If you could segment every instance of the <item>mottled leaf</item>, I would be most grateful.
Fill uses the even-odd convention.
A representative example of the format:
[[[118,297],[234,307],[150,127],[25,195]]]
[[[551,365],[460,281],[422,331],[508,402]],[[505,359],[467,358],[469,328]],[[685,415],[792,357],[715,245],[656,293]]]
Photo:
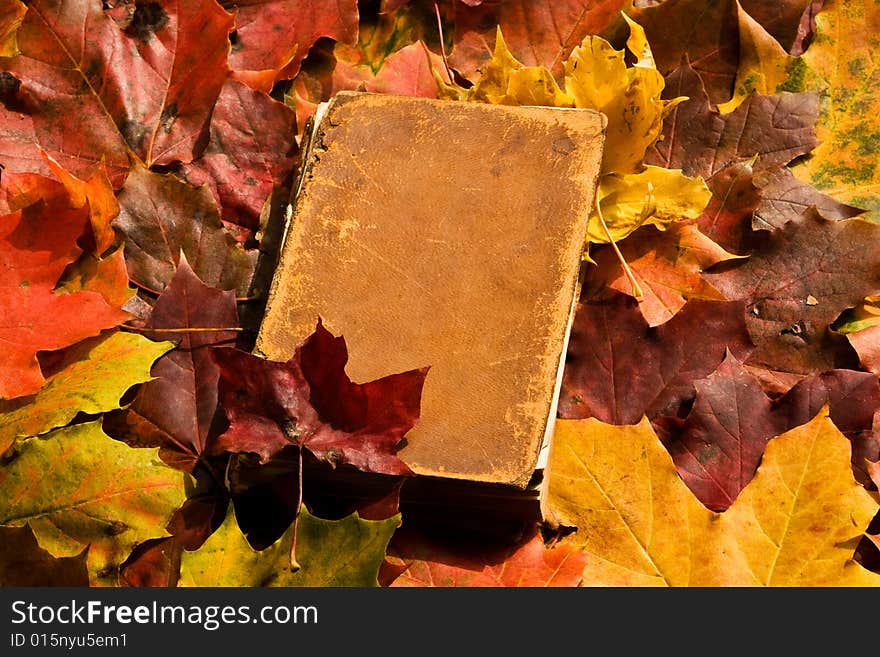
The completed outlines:
[[[732,98],[728,101],[718,105],[719,112],[726,113],[732,111],[741,104],[743,100],[753,93],[768,95],[780,90],[789,77],[789,70],[796,65],[795,60],[760,24],[745,11],[738,0],[737,7],[739,30],[739,63]]]
[[[827,0],[822,10],[816,17],[817,26],[813,41],[801,58],[803,65],[793,70],[789,84],[794,89],[819,89],[823,94],[821,112],[816,125],[816,134],[820,143],[810,157],[794,168],[795,175],[841,202],[867,210],[871,219],[876,221],[880,215],[880,170],[877,166],[880,132],[875,123],[880,104],[877,81],[880,71],[877,61],[871,55],[880,45],[880,6],[866,0]]]
[[[564,540],[585,550],[584,586],[880,586],[880,576],[853,561],[854,548],[877,510],[877,501],[852,478],[849,443],[823,411],[810,423],[769,440],[757,474],[728,510],[719,514],[703,507],[680,478],[671,459],[645,418],[637,425],[613,427],[594,420],[558,421],[550,456],[545,513],[555,522],[578,530]]]
[[[298,528],[291,527],[274,545],[257,552],[250,546],[236,523],[234,511],[230,509],[225,523],[196,552],[184,552],[181,559],[181,574],[178,586],[189,587],[223,586],[250,587],[276,586],[299,587],[363,587],[378,586],[378,572],[391,536],[400,523],[400,515],[381,521],[362,520],[355,513],[341,520],[332,521],[314,517],[304,506],[298,516]],[[300,569],[292,570],[290,563],[291,546],[296,532],[296,551]]]
[[[77,556],[88,545],[89,578],[92,585],[115,586],[118,567],[137,543],[164,534],[164,527],[173,512],[184,500],[184,476],[160,463],[155,450],[131,448],[106,436],[101,430],[99,420],[54,431],[41,438],[32,438],[18,443],[15,456],[0,472],[0,485],[5,493],[0,499],[0,524],[15,526],[31,525],[41,547],[56,557]],[[42,482],[38,488],[32,484],[36,481]]]

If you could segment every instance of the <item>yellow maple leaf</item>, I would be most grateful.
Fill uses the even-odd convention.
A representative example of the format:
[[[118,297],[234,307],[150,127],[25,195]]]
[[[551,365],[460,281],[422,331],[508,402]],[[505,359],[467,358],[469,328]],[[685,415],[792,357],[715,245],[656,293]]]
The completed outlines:
[[[850,460],[851,445],[831,421],[826,406],[811,422],[770,440],[756,475],[729,509],[721,514],[706,509],[688,489],[647,419],[637,425],[612,426],[594,419],[557,421],[546,474],[547,486],[542,503],[545,516],[556,524],[578,527],[566,540],[580,546],[588,555],[583,585],[591,586],[880,586],[880,574],[869,571],[853,560],[854,549],[878,508],[877,502],[853,477]]]
[[[641,168],[646,149],[658,139],[661,133],[663,117],[685,97],[668,100],[660,99],[665,83],[664,78],[656,68],[644,30],[623,13],[631,32],[626,46],[639,59],[635,66],[626,67],[624,50],[615,50],[610,43],[598,36],[587,36],[581,44],[573,50],[565,64],[565,92],[574,99],[575,107],[595,109],[605,114],[608,119],[602,173],[633,173]]]

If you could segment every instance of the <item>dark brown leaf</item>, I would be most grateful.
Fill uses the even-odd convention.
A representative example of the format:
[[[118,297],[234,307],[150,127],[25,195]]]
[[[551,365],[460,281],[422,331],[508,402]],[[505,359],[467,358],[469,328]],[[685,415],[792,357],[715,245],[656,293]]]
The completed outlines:
[[[806,213],[802,221],[790,223],[771,235],[767,243],[754,251],[748,260],[725,272],[704,274],[728,299],[743,299],[747,304],[747,327],[757,348],[745,362],[754,366],[802,375],[812,374],[842,366],[841,359],[852,352],[844,337],[829,333],[829,326],[843,310],[856,304],[866,296],[880,291],[880,227],[857,218],[834,222],[823,219],[813,210]]]
[[[688,406],[694,395],[693,382],[710,374],[722,361],[728,348],[737,358],[744,359],[752,349],[745,326],[744,311],[745,301],[691,301],[673,318],[659,327],[650,328],[638,310],[636,301],[621,294],[605,301],[579,304],[571,334],[559,403],[559,417],[573,419],[593,417],[612,424],[637,424],[642,417],[678,416],[682,407]]]
[[[224,230],[215,200],[209,187],[195,187],[171,174],[156,173],[135,165],[119,194],[120,213],[113,223],[125,238],[125,255],[131,277],[137,284],[160,293],[171,280],[183,253],[196,274],[205,284],[222,289],[235,289],[240,296],[246,296],[253,276],[257,255],[257,249],[247,250]]]

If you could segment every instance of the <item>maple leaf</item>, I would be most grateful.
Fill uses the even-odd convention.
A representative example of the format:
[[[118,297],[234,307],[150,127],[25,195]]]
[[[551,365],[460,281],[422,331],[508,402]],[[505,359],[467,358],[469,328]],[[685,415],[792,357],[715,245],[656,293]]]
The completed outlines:
[[[655,328],[650,328],[637,308],[636,301],[619,293],[604,301],[580,303],[577,308],[571,332],[559,401],[559,416],[563,418],[594,417],[617,424],[632,424],[645,414],[651,417],[679,414],[679,407],[693,399],[693,382],[708,375],[723,361],[727,347],[740,359],[745,359],[753,348],[745,328],[744,302],[690,300],[669,322]]]
[[[549,69],[554,77],[561,77],[564,62],[574,48],[579,45],[587,34],[597,34],[614,21],[625,4],[624,0],[508,0],[504,2],[468,2],[469,7],[456,6],[452,7],[455,25],[454,46],[449,58],[450,64],[466,78],[473,78],[483,71],[483,66],[490,58],[497,28],[501,28],[519,59],[529,66],[539,66]]]
[[[220,392],[222,404],[231,426],[216,442],[214,451],[249,452],[258,454],[265,463],[287,446],[306,448],[318,458],[333,465],[350,464],[364,471],[395,475],[410,474],[410,468],[394,454],[401,440],[418,419],[419,402],[427,368],[390,375],[364,384],[353,383],[344,372],[348,357],[344,337],[333,337],[319,320],[315,332],[298,347],[289,362],[275,362],[232,348],[216,348],[212,353],[220,368]]]
[[[688,96],[688,100],[676,105],[664,122],[662,137],[646,154],[645,163],[671,168],[681,168],[686,175],[709,178],[733,163],[754,158],[752,166],[755,172],[777,168],[814,149],[818,142],[814,133],[814,124],[818,115],[818,94],[811,92],[794,93],[782,92],[767,96],[754,94],[745,99],[733,112],[722,114],[712,107],[699,76],[689,64],[684,64],[667,76],[664,94],[668,97]]]
[[[75,175],[86,174],[103,159],[114,187],[118,187],[126,177],[130,156],[148,166],[191,160],[227,74],[228,34],[232,27],[232,17],[212,1],[181,2],[174,0],[161,0],[136,5],[130,24],[124,30],[104,11],[97,0],[38,0],[31,2],[18,33],[20,55],[3,61],[1,66],[21,80],[39,144],[64,168]],[[84,117],[88,122],[88,130],[64,130],[65,117]]]
[[[61,353],[61,362],[55,364],[55,371],[36,394],[9,400],[0,400],[0,454],[9,448],[16,439],[36,436],[69,423],[79,413],[100,414],[119,407],[122,396],[131,387],[151,379],[150,368],[157,359],[175,346],[169,342],[154,342],[138,335],[116,331],[95,338],[81,341]]]
[[[141,329],[149,338],[176,340],[176,348],[155,363],[152,380],[140,386],[136,397],[125,410],[105,417],[104,428],[111,436],[137,446],[161,447],[159,456],[172,467],[192,471],[210,439],[218,434],[218,391],[219,370],[210,353],[211,346],[234,343],[238,319],[234,293],[213,288],[200,281],[183,257],[172,279],[155,303],[150,317]],[[193,332],[193,328],[210,330]],[[155,334],[149,329],[161,329]]]
[[[70,209],[65,202],[39,202],[12,214],[0,217],[0,314],[11,319],[0,331],[0,398],[11,398],[36,393],[45,382],[35,355],[40,351],[63,348],[119,324],[129,318],[128,313],[109,304],[100,293],[88,291],[57,293],[54,289],[65,268],[81,253],[76,241],[84,232],[88,220],[87,211]]]
[[[344,338],[331,336],[319,320],[315,332],[301,344],[288,362],[275,362],[232,348],[214,348],[212,353],[220,369],[220,402],[229,421],[229,428],[210,445],[210,453],[256,454],[262,464],[271,464],[277,471],[275,478],[286,490],[286,495],[272,494],[273,498],[281,500],[279,519],[298,520],[285,513],[285,508],[300,509],[303,492],[303,450],[332,467],[346,463],[362,471],[395,476],[410,476],[411,470],[396,454],[404,436],[418,421],[420,399],[427,368],[390,375],[364,384],[353,383],[344,371],[348,356]],[[252,544],[260,545],[263,531],[246,517],[242,526]],[[292,461],[283,455],[294,448],[296,453]]]
[[[296,117],[292,110],[264,93],[254,90],[235,80],[227,80],[213,109],[208,144],[199,158],[185,165],[182,170],[186,179],[195,186],[208,184],[221,210],[221,218],[227,223],[244,227],[253,233],[260,227],[261,212],[275,185],[283,184],[298,162],[298,147],[296,143]]]
[[[575,107],[596,109],[608,117],[603,155],[602,172],[626,174],[639,172],[646,151],[660,136],[664,118],[684,97],[665,99],[663,92],[665,85],[664,78],[655,67],[648,41],[641,26],[625,16],[630,32],[626,47],[638,60],[634,66],[626,66],[624,51],[615,49],[601,37],[587,36],[581,45],[574,49],[565,63],[565,92],[574,99]]]
[[[99,259],[90,253],[84,253],[72,264],[66,268],[56,287],[56,291],[70,293],[81,291],[99,292],[111,306],[119,306],[127,310],[135,300],[136,290],[129,285],[128,272],[124,256],[124,249],[121,245]]]
[[[790,69],[795,66],[795,58],[789,55],[778,42],[742,7],[741,3],[736,1],[739,30],[739,61],[734,88],[733,95],[729,101],[717,105],[720,112],[727,113],[739,106],[746,97],[753,93],[768,95],[781,90],[788,78]]]
[[[880,27],[880,6],[864,0],[847,1],[827,0],[816,17],[816,32],[812,43],[799,60],[800,64],[792,70],[788,84],[795,89],[820,89],[823,95],[822,109],[816,125],[816,134],[820,142],[809,158],[792,168],[795,175],[841,202],[867,210],[870,218],[876,219],[880,210],[877,193],[880,183],[880,171],[876,166],[878,133],[875,123],[880,101],[874,79],[877,75],[877,63],[865,55],[877,49],[877,34]]]
[[[548,69],[538,66],[525,66],[515,58],[508,48],[500,27],[497,30],[492,58],[487,64],[478,82],[470,87],[463,87],[454,82],[448,83],[435,73],[435,78],[439,87],[441,98],[466,101],[508,105],[544,105],[554,107],[574,107],[574,98],[562,91]]]
[[[827,219],[837,220],[855,217],[864,214],[861,209],[841,203],[829,196],[820,192],[814,187],[797,179],[789,168],[783,167],[778,169],[765,171],[754,177],[754,183],[760,197],[760,202],[754,210],[751,227],[755,229],[771,230],[781,228],[790,221],[798,220],[810,207],[814,207],[821,216]]]
[[[354,44],[358,34],[358,0],[237,0],[233,1],[223,0],[219,4],[235,11],[235,36],[229,60],[231,66],[235,71],[251,70],[255,71],[268,70],[278,71],[277,79],[290,79],[296,76],[301,63],[314,43],[324,36],[337,41]]]
[[[702,179],[684,176],[680,170],[647,165],[641,172],[624,175],[613,173],[600,177],[597,204],[600,208],[592,211],[588,225],[587,240],[596,243],[606,243],[621,240],[643,225],[653,225],[662,230],[673,223],[696,219],[700,216],[711,198],[711,193]],[[607,229],[601,225],[603,220]]]
[[[679,66],[686,59],[694,64],[695,72],[704,83],[709,98],[714,104],[730,99],[738,63],[738,31],[737,8],[735,0],[717,0],[708,4],[703,0],[667,0],[655,6],[627,9],[630,17],[644,27],[648,40],[652,44],[658,70],[665,75]]]
[[[746,253],[752,249],[752,228],[756,228],[756,209],[762,204],[762,198],[756,185],[752,165],[747,161],[734,163],[719,171],[708,179],[707,184],[713,196],[696,222],[700,231],[719,245],[736,253]]]
[[[44,153],[48,164],[53,173],[64,186],[69,196],[71,208],[79,208],[88,204],[90,222],[95,243],[95,254],[99,256],[110,250],[116,241],[116,236],[111,224],[112,219],[119,213],[119,206],[103,163],[97,166],[87,180],[81,180],[63,169],[54,159]]]
[[[488,547],[481,545],[479,550],[471,549],[459,536],[454,540],[443,540],[400,529],[392,538],[380,575],[382,586],[401,587],[574,587],[580,583],[585,561],[584,554],[569,545],[546,546],[540,534],[533,534],[511,546]]]
[[[834,370],[800,382],[780,398],[773,400],[765,394],[758,380],[749,373],[735,357],[728,353],[723,363],[709,377],[695,382],[696,399],[685,421],[674,418],[658,418],[653,421],[654,428],[669,451],[683,480],[702,503],[712,510],[722,511],[729,507],[753,477],[763,454],[766,442],[775,436],[808,422],[828,403],[832,422],[852,441],[852,463],[857,480],[864,485],[869,481],[862,462],[865,457],[877,457],[877,451],[871,440],[864,440],[860,433],[871,429],[874,414],[880,405],[880,388],[875,377],[867,373],[848,370]]]
[[[160,463],[156,457],[156,450],[131,448],[106,436],[101,430],[99,420],[56,430],[40,438],[32,438],[18,442],[14,456],[0,471],[0,481],[4,494],[0,499],[0,525],[22,526],[29,524],[42,548],[56,557],[77,556],[88,545],[89,578],[92,585],[115,586],[118,567],[137,543],[164,533],[162,529],[173,511],[184,501],[184,475]],[[32,483],[36,481],[44,482],[37,489]]]
[[[731,507],[720,514],[704,508],[677,474],[672,460],[645,418],[638,424],[612,428],[594,419],[557,422],[548,465],[548,491],[544,503],[545,515],[557,523],[578,528],[576,533],[563,540],[582,548],[587,556],[583,584],[591,586],[880,586],[880,576],[853,561],[853,547],[878,509],[876,500],[852,478],[849,443],[823,411],[809,423],[770,440],[757,473]]]
[[[88,547],[84,548],[80,554],[75,556],[56,558],[40,547],[31,529],[27,525],[20,527],[12,527],[0,526],[0,586],[9,587],[57,586],[78,587],[89,587],[88,572],[86,562]]]
[[[141,286],[161,292],[174,276],[182,253],[199,278],[206,284],[223,289],[236,289],[241,296],[247,296],[256,263],[257,249],[247,250],[224,229],[215,199],[207,186],[195,187],[171,174],[160,174],[134,165],[118,196],[120,213],[113,223],[125,239],[125,255],[131,279]]]
[[[702,271],[719,262],[738,257],[727,252],[700,232],[695,223],[675,223],[662,233],[653,227],[641,228],[620,244],[620,250],[643,294],[638,307],[650,326],[657,326],[669,320],[691,299],[726,300],[723,296],[702,277]],[[599,298],[606,289],[612,289],[635,297],[631,283],[614,251],[606,247],[590,255],[597,266],[587,270],[581,299]]]
[[[835,367],[835,359],[841,357],[831,343],[836,339],[827,328],[845,309],[856,304],[869,294],[876,293],[880,285],[878,239],[878,227],[858,218],[834,222],[823,219],[814,211],[809,211],[801,222],[791,223],[771,235],[766,244],[756,249],[746,261],[726,272],[705,274],[709,281],[729,299],[744,299],[748,302],[746,323],[756,348],[746,362],[751,365],[796,374],[810,374]]]
[[[18,49],[16,33],[22,21],[27,10],[26,6],[18,0],[0,0],[0,57],[12,57],[18,54]]]
[[[257,552],[251,547],[238,527],[234,511],[230,510],[224,523],[198,551],[182,553],[179,586],[288,586],[363,587],[378,586],[378,574],[389,540],[400,523],[400,515],[381,521],[364,520],[353,514],[340,520],[332,521],[314,517],[304,505],[298,515],[300,523],[295,537],[293,526],[274,545]],[[299,569],[293,571],[289,558],[293,541],[296,540]]]

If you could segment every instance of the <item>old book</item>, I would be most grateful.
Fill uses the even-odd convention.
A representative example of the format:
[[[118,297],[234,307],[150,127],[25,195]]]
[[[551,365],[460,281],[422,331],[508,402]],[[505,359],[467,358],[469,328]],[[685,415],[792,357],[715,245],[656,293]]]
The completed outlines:
[[[591,110],[499,106],[345,91],[319,110],[304,148],[301,179],[294,189],[289,220],[254,352],[273,360],[286,360],[315,327],[318,316],[332,333],[345,336],[350,356],[346,371],[357,383],[429,365],[418,422],[399,454],[420,479],[484,485],[495,491],[525,491],[532,482],[553,423],[571,319],[577,296],[587,220],[593,205],[603,147],[605,117]]]

